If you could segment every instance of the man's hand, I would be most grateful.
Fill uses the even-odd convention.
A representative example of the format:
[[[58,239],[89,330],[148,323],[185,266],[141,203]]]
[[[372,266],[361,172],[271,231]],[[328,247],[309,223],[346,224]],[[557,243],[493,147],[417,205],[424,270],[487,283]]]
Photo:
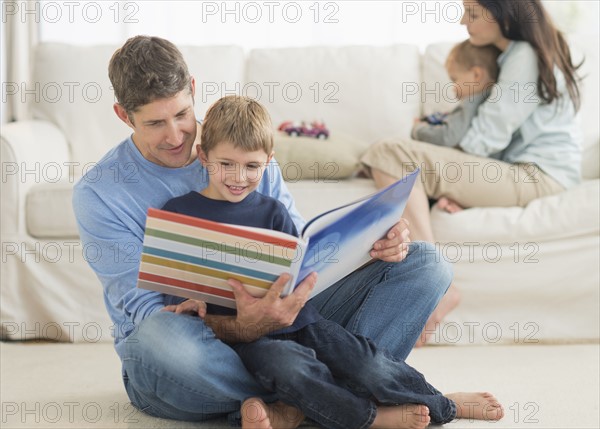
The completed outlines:
[[[299,312],[308,299],[317,279],[317,273],[310,273],[289,296],[280,297],[285,285],[291,277],[287,274],[281,275],[273,284],[265,296],[261,298],[255,298],[247,292],[239,281],[229,278],[228,283],[232,288],[235,296],[237,308],[237,317],[233,320],[219,319],[208,316],[205,320],[215,331],[218,337],[225,341],[234,342],[248,342],[253,341],[270,332],[290,326],[296,318]]]
[[[370,253],[371,257],[388,262],[399,262],[406,258],[408,251],[410,240],[409,236],[410,232],[408,228],[408,222],[406,219],[402,219],[395,225],[394,225],[386,235],[386,237],[374,243],[373,248]]]
[[[166,306],[160,310],[165,311],[173,312],[178,314],[183,313],[192,314],[196,314],[203,319],[206,315],[207,307],[205,302],[196,300],[189,299],[177,305],[172,305]]]
[[[284,287],[290,279],[289,274],[282,274],[273,284],[265,296],[261,298],[255,298],[246,291],[239,281],[232,279],[228,280],[228,284],[232,287],[236,299],[237,309],[237,321],[242,329],[246,329],[250,341],[270,332],[290,326],[308,299],[317,279],[317,273],[312,273],[303,280],[293,292],[287,296],[281,297]]]

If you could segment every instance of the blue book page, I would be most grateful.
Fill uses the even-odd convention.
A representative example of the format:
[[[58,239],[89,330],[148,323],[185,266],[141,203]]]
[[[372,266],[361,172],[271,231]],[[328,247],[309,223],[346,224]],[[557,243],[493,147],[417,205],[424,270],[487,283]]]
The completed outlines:
[[[305,227],[302,236],[307,243],[301,266],[297,278],[296,285],[309,274],[315,270],[318,274],[318,280],[311,297],[321,292],[371,259],[369,253],[374,243],[383,237],[400,219],[419,172],[419,169],[371,196],[326,213],[314,219]]]

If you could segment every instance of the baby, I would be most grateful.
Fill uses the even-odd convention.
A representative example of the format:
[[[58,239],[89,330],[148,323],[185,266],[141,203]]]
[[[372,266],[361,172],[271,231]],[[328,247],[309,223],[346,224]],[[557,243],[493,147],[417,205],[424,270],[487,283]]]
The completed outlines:
[[[498,48],[492,45],[476,47],[467,40],[453,47],[448,57],[445,66],[449,76],[453,82],[456,95],[461,102],[455,109],[446,114],[438,113],[416,120],[411,133],[412,139],[447,147],[456,147],[469,129],[472,118],[476,116],[479,105],[487,99],[491,88],[498,78],[499,70],[497,59],[501,52]]]

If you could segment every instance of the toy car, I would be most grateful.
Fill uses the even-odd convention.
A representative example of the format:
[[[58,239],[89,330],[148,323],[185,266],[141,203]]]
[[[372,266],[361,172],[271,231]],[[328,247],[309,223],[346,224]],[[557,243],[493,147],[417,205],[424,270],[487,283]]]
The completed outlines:
[[[329,136],[329,131],[323,122],[314,121],[309,124],[303,121],[299,123],[295,123],[291,121],[284,121],[277,129],[286,133],[290,136],[303,136],[312,137],[320,139],[327,139]]]
[[[426,116],[421,119],[427,122],[431,125],[440,125],[444,123],[445,118],[447,114],[439,112],[434,113]]]

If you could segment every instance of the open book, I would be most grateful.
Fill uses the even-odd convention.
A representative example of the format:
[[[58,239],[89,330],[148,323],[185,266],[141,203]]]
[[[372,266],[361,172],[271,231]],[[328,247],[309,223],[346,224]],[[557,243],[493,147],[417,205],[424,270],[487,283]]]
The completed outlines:
[[[148,212],[139,272],[138,287],[233,308],[235,304],[233,292],[227,284],[229,277],[239,280],[252,295],[259,297],[264,295],[274,281],[284,272],[292,275],[284,291],[285,296],[312,271],[318,272],[318,280],[311,298],[372,259],[369,254],[375,241],[381,238],[399,221],[418,174],[418,170],[372,195],[321,214],[308,222],[299,237],[272,230],[219,223],[193,217],[151,208]]]

